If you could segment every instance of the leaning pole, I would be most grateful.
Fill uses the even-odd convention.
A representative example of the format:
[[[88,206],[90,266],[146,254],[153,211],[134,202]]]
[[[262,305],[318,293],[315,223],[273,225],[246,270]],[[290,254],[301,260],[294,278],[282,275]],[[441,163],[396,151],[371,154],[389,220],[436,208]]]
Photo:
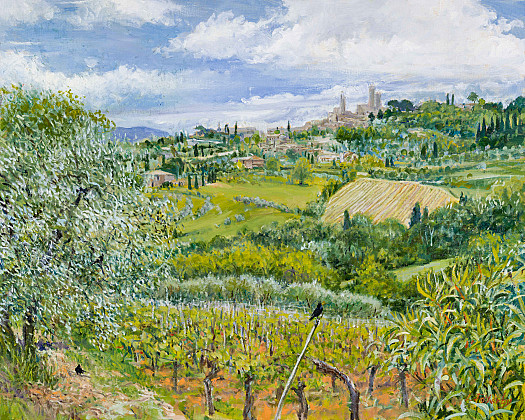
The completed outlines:
[[[315,323],[310,332],[308,336],[303,349],[297,360],[295,365],[289,377],[282,394],[278,405],[276,414],[273,420],[279,420],[280,418],[285,399],[288,392],[296,375],[299,365],[305,354],[308,346],[312,339],[314,333],[318,325],[319,325],[320,319],[316,317]]]

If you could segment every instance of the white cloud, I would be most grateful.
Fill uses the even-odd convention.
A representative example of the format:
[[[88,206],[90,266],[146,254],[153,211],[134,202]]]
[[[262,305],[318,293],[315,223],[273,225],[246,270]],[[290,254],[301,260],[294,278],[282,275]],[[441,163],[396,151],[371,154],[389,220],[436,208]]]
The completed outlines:
[[[82,0],[75,4],[77,8],[76,13],[68,17],[68,21],[77,26],[88,28],[97,23],[106,23],[115,22],[135,26],[140,26],[147,23],[160,24],[170,26],[175,24],[174,13],[181,11],[181,6],[170,0]]]
[[[23,23],[34,23],[42,19],[48,20],[53,18],[57,11],[57,9],[46,1],[44,0],[5,0],[0,2],[1,9],[0,16],[0,25],[11,26]]]
[[[171,39],[168,47],[159,49],[163,52],[180,51],[187,51],[192,53],[197,57],[206,57],[220,59],[225,59],[235,57],[242,57],[249,51],[256,49],[265,33],[272,20],[262,20],[258,22],[251,22],[246,20],[243,16],[235,17],[232,11],[221,13],[218,15],[213,14],[206,22],[202,22],[198,24],[193,32],[187,36]]]
[[[26,53],[9,50],[0,52],[0,85],[22,84],[40,89],[62,90],[71,89],[74,93],[85,97],[88,104],[98,108],[108,108],[118,109],[121,103],[125,102],[125,109],[133,108],[131,101],[136,101],[136,105],[140,108],[140,103],[154,97],[161,97],[171,101],[184,100],[196,94],[202,89],[207,89],[216,85],[217,79],[221,76],[211,71],[198,72],[191,70],[186,70],[176,73],[161,72],[156,70],[145,70],[123,66],[107,72],[85,72],[69,76],[61,72],[53,72],[46,68],[39,58]]]
[[[235,58],[251,63],[268,64],[274,66],[345,72],[349,74],[371,74],[444,78],[452,78],[470,81],[496,79],[505,82],[519,83],[525,77],[525,40],[508,33],[513,27],[524,26],[522,21],[498,19],[496,14],[482,5],[479,0],[370,0],[366,2],[359,0],[284,0],[284,13],[275,13],[268,18],[253,22],[229,12],[211,16],[208,21],[200,23],[191,33],[175,37],[161,51],[165,53],[185,51],[198,57]]]

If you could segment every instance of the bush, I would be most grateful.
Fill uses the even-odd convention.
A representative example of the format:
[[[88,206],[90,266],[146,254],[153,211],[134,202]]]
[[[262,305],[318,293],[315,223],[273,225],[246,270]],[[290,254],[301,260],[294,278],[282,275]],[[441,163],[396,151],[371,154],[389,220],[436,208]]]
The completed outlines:
[[[193,253],[187,256],[180,256],[172,261],[176,272],[178,276],[185,279],[198,278],[209,274],[220,275],[239,275],[248,274],[267,277],[272,276],[278,278],[284,283],[306,283],[316,280],[327,286],[338,283],[339,277],[336,271],[323,265],[314,252],[307,250],[296,250],[285,247],[271,247],[257,246],[249,242],[229,249],[219,249],[211,252]]]
[[[249,275],[231,276],[209,276],[183,281],[172,281],[167,286],[172,297],[177,300],[186,302],[194,300],[230,300],[252,304],[269,305],[299,308],[308,308],[320,301],[324,302],[325,313],[329,316],[371,317],[383,316],[384,310],[380,302],[372,297],[355,294],[345,291],[338,293],[326,289],[316,282],[306,283],[294,283],[287,285],[275,280],[275,277],[257,277]]]

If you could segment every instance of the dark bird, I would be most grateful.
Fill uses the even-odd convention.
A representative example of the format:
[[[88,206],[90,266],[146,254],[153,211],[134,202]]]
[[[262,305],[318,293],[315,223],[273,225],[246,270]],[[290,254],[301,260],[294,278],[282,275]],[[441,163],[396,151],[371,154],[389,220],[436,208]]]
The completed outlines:
[[[310,321],[317,317],[318,317],[322,314],[323,310],[323,307],[322,302],[319,302],[317,306],[313,312],[309,320]]]
[[[79,363],[75,369],[75,371],[77,375],[81,375],[86,372],[82,369],[82,368],[80,364]]]

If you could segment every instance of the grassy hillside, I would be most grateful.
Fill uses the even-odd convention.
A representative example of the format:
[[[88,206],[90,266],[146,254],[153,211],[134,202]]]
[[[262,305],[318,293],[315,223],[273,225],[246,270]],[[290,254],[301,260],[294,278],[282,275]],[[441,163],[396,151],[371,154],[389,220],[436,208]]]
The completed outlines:
[[[401,268],[391,271],[396,275],[397,279],[402,281],[406,281],[410,280],[413,276],[417,275],[421,275],[428,271],[432,269],[436,272],[447,267],[453,263],[455,259],[453,258],[447,258],[449,259],[436,260],[424,265],[415,265]]]
[[[235,181],[225,182],[220,181],[190,191],[184,187],[174,187],[169,190],[157,188],[154,194],[176,200],[176,205],[179,211],[186,205],[187,199],[191,198],[194,207],[191,213],[182,220],[181,227],[184,235],[180,240],[187,241],[210,240],[216,235],[233,236],[242,231],[247,230],[257,231],[263,226],[275,222],[282,222],[299,216],[292,211],[296,208],[303,209],[309,201],[315,200],[322,189],[323,179],[316,179],[309,184],[301,186],[287,183],[285,178],[265,176],[247,176]],[[284,212],[272,207],[258,207],[254,204],[243,203],[234,199],[239,196],[254,198],[259,198],[288,207],[291,212]],[[203,215],[195,216],[203,205],[207,196],[211,198],[211,204],[215,207]],[[237,220],[236,217],[242,216],[242,220]],[[228,219],[231,223],[224,223]]]
[[[451,202],[458,202],[457,198],[439,188],[423,185],[415,182],[403,181],[390,181],[366,178],[362,178],[345,186],[332,197],[327,205],[323,220],[330,222],[342,222],[344,211],[348,210],[350,216],[360,213],[370,216],[376,223],[393,217],[407,226],[413,207],[417,201],[423,210],[427,206],[430,212]]]

